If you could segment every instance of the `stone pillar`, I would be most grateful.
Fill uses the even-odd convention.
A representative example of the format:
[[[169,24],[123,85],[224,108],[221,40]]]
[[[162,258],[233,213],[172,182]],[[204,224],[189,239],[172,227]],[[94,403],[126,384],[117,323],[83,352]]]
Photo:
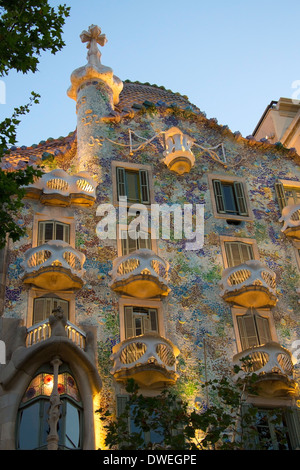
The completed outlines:
[[[48,412],[49,414],[48,422],[49,426],[49,433],[47,439],[47,444],[48,442],[47,449],[50,450],[57,450],[58,446],[59,438],[57,429],[58,423],[60,416],[60,408],[61,402],[58,390],[58,375],[59,367],[62,363],[58,357],[56,357],[50,362],[53,367],[53,387],[52,392],[50,398],[50,407]]]
[[[120,79],[113,75],[112,69],[101,64],[101,54],[96,44],[104,46],[107,41],[106,36],[102,34],[99,27],[92,25],[88,31],[83,31],[80,37],[82,42],[87,42],[87,46],[88,52],[87,57],[88,63],[84,66],[74,70],[71,76],[71,85],[67,92],[69,97],[76,101],[77,123],[77,171],[87,171],[95,175],[97,172],[98,157],[101,153],[101,138],[103,134],[104,127],[102,119],[109,116],[114,110],[114,106],[118,103],[120,93],[123,87],[123,84]]]

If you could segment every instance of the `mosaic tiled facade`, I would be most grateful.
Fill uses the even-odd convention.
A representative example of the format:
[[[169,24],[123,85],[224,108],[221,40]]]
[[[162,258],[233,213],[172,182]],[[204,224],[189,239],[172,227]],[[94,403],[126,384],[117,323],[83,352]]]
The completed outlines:
[[[86,77],[82,72],[76,95],[78,123],[77,130],[64,138],[48,139],[30,147],[13,148],[3,165],[9,171],[30,164],[42,164],[47,175],[53,172],[44,189],[29,189],[18,223],[26,228],[26,236],[14,244],[10,240],[6,252],[5,292],[3,297],[2,336],[7,345],[6,364],[1,365],[2,448],[14,449],[21,445],[17,437],[21,402],[29,384],[40,373],[51,373],[49,364],[56,355],[76,380],[79,392],[83,399],[84,429],[79,448],[103,448],[104,436],[94,411],[99,406],[116,409],[117,397],[125,394],[125,379],[130,376],[137,377],[145,394],[156,394],[165,386],[172,386],[193,406],[203,407],[207,405],[201,386],[207,378],[219,377],[231,371],[234,356],[245,349],[238,317],[258,314],[268,322],[268,343],[275,342],[280,353],[282,346],[289,362],[299,339],[300,238],[296,216],[284,233],[279,188],[292,188],[295,207],[300,189],[299,156],[294,149],[285,148],[281,144],[245,137],[209,118],[184,97],[163,88],[140,83],[124,82],[117,103],[112,104],[110,87],[98,75]],[[186,250],[186,238],[176,239],[172,233],[169,239],[158,238],[151,248],[153,253],[168,263],[167,284],[168,292],[162,292],[162,281],[147,271],[112,285],[112,269],[124,254],[120,239],[100,239],[95,229],[101,219],[96,209],[103,204],[117,205],[119,181],[115,170],[120,167],[136,175],[140,169],[148,171],[149,203],[204,206],[204,244],[195,250]],[[167,342],[155,350],[161,360],[164,350],[177,356],[167,365],[170,356],[159,365],[157,360],[132,369],[124,359],[122,370],[113,369],[112,353],[128,338],[124,317],[127,305],[158,311],[156,334]],[[266,372],[270,379],[260,406],[286,406],[297,410],[299,366],[295,360],[292,368]],[[27,343],[34,326],[34,301],[42,296],[62,299],[69,302],[68,336],[54,332],[54,327],[42,326],[43,335]],[[166,132],[173,128],[193,140],[189,151],[195,157],[187,172],[180,174],[166,166]],[[46,266],[48,256],[35,249],[30,259],[31,250],[40,246],[38,223],[47,222],[70,225],[70,235],[67,242],[75,251],[70,255],[65,245],[56,243],[52,232],[53,255],[57,261]],[[89,176],[96,194],[93,199],[85,187],[68,195],[66,188],[73,176],[85,182]],[[139,292],[150,280],[159,294],[145,297]],[[243,271],[225,281],[224,271],[243,264]],[[79,268],[75,261],[77,252],[84,255],[84,264]],[[138,354],[133,346],[123,354]],[[256,338],[255,347],[265,343]],[[236,187],[242,188],[243,193],[234,192]],[[86,343],[83,347],[79,342],[81,336]],[[275,372],[278,387],[271,377]],[[59,282],[65,282],[63,290],[59,286]],[[252,269],[250,260],[257,260]],[[66,173],[54,173],[58,168]],[[77,340],[71,336],[75,330]],[[54,323],[62,320],[56,317]]]

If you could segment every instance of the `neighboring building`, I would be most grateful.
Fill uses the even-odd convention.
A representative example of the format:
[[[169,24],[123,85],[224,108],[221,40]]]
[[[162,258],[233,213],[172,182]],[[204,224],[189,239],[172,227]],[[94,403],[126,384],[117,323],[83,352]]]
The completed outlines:
[[[18,222],[26,227],[26,235],[16,243],[9,241],[2,253],[0,338],[5,346],[7,356],[0,366],[0,440],[2,449],[59,448],[103,449],[105,434],[95,410],[101,407],[116,411],[126,395],[125,386],[127,378],[135,378],[144,394],[157,394],[166,386],[175,387],[191,406],[206,407],[207,401],[201,385],[208,379],[232,373],[232,364],[247,354],[252,355],[256,372],[260,375],[261,394],[251,399],[260,409],[283,408],[291,412],[286,414],[290,448],[298,448],[300,441],[298,401],[299,366],[297,362],[297,341],[299,337],[300,238],[299,201],[300,187],[299,154],[278,144],[243,137],[209,118],[183,96],[153,85],[119,81],[110,68],[101,64],[97,43],[103,46],[107,40],[95,25],[80,36],[88,45],[88,64],[72,72],[68,95],[76,101],[77,129],[67,137],[47,140],[28,148],[14,148],[2,163],[7,172],[28,164],[44,164],[45,175],[26,189],[25,205]],[[193,240],[187,223],[181,236],[181,222],[190,220],[184,209],[192,211],[193,228],[198,227],[199,239]],[[133,239],[134,222],[144,223],[144,214],[153,224],[143,228],[143,238]],[[154,237],[155,208],[163,212],[160,236]],[[271,432],[276,447],[276,435],[262,418],[260,425],[262,432]],[[167,233],[169,210],[174,211],[175,226]],[[114,215],[117,223],[117,237],[113,239]]]
[[[300,101],[298,100],[287,98],[280,98],[279,101],[272,101],[267,107],[257,125],[253,133],[253,137],[257,140],[265,139],[272,143],[281,142],[286,148],[294,148],[299,155],[300,151]]]

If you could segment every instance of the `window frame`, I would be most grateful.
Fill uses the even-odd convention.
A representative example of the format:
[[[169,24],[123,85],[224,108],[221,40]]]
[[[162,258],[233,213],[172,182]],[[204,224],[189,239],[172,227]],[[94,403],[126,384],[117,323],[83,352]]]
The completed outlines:
[[[287,206],[287,203],[286,196],[284,193],[285,189],[289,188],[293,189],[297,189],[300,193],[300,182],[291,180],[278,179],[275,183],[275,192],[277,201],[279,206],[280,212],[282,212],[282,209]],[[299,203],[300,205],[300,200]]]
[[[36,287],[32,287],[28,293],[27,311],[26,320],[26,327],[28,328],[34,325],[33,320],[33,316],[34,300],[41,297],[49,295],[49,296],[53,294],[53,291],[49,291]],[[75,293],[68,291],[69,292],[60,291],[58,297],[63,300],[68,301],[69,305],[69,321],[75,324]]]
[[[157,309],[157,325],[158,335],[165,337],[164,316],[163,310],[163,306],[161,301],[153,301],[151,300],[130,298],[121,297],[119,300],[119,312],[120,334],[120,342],[124,341],[126,339],[125,314],[125,307],[138,307],[152,309]]]
[[[242,346],[242,341],[240,336],[240,332],[238,322],[238,317],[243,316],[248,314],[251,308],[233,307],[231,309],[232,313],[233,325],[236,342],[237,352],[239,353],[245,350]],[[272,341],[278,342],[278,339],[275,327],[274,320],[272,313],[269,309],[259,308],[254,310],[258,315],[268,320],[269,324],[269,328],[271,340]]]
[[[128,239],[128,230],[129,226],[122,224],[118,224],[117,233],[117,249],[118,257],[126,256],[123,252],[123,244],[124,242],[122,238],[122,232],[127,232],[127,241]],[[148,232],[150,243],[150,249],[155,253],[157,253],[157,244],[156,240],[151,238],[151,230],[152,229],[148,228]]]
[[[221,219],[241,221],[248,221],[253,220],[253,215],[250,203],[247,186],[245,178],[240,177],[236,176],[231,176],[220,174],[208,174],[208,180],[211,197],[212,208],[214,217]],[[222,184],[228,184],[234,186],[238,184],[240,188],[242,188],[244,202],[247,210],[247,215],[239,214],[233,214],[224,212],[219,212],[218,207],[218,196],[215,191],[215,185],[214,181],[218,181]],[[239,204],[237,201],[237,205]]]
[[[112,175],[113,199],[113,206],[123,206],[128,207],[134,204],[142,204],[150,210],[151,205],[154,201],[153,180],[152,169],[150,165],[142,165],[133,163],[118,161],[112,161],[111,165]],[[147,175],[148,194],[149,198],[149,202],[136,201],[132,202],[127,199],[127,203],[119,199],[119,187],[117,175],[117,168],[123,169],[124,171],[133,172],[141,174],[141,172],[145,171]]]
[[[224,268],[228,268],[229,267],[226,249],[226,243],[239,243],[244,244],[251,245],[253,256],[253,260],[259,260],[260,258],[256,240],[255,239],[247,238],[236,237],[224,236],[220,236],[220,240],[222,256]]]
[[[45,316],[42,320],[36,321],[35,320],[35,315],[36,301],[42,300],[46,301],[50,299],[52,299],[52,304],[57,300],[59,302],[67,303],[67,320],[69,320],[69,316],[70,306],[69,300],[64,299],[57,295],[53,293],[49,293],[38,297],[33,298],[33,306],[32,321],[33,325],[39,323],[43,322],[47,319],[49,318],[54,307],[54,305],[50,305],[52,307],[50,312],[48,316]],[[47,306],[45,304],[44,309],[47,310]]]
[[[82,451],[84,440],[84,411],[82,397],[81,398],[77,382],[75,380],[74,376],[70,371],[64,364],[58,374],[62,374],[68,372],[76,383],[80,398],[79,403],[71,396],[65,393],[60,394],[61,404],[61,414],[60,418],[61,422],[61,430],[65,432],[66,426],[66,406],[67,402],[71,403],[79,412],[79,438],[80,446],[74,449],[66,446],[66,435],[62,433],[60,437],[63,441],[58,443],[59,448],[73,450],[77,449]],[[39,446],[29,450],[44,449],[47,447],[47,442],[43,443],[41,440],[43,436],[43,427],[47,422],[44,418],[44,413],[48,414],[44,403],[48,402],[50,407],[50,396],[46,395],[40,395],[31,399],[30,399],[23,404],[20,402],[18,407],[17,416],[17,422],[15,439],[16,439],[16,450],[23,450],[18,446],[19,442],[19,436],[21,420],[21,412],[37,403],[39,406],[39,413],[38,411],[39,421],[38,426],[39,430],[38,441]],[[53,375],[53,370],[47,365],[43,365],[36,373],[32,379],[43,373]],[[25,394],[30,384],[30,382],[26,387]]]
[[[73,216],[70,212],[70,210],[66,209],[68,215],[62,217],[61,209],[57,211],[57,208],[48,208],[43,214],[39,213],[35,213],[33,221],[32,238],[32,248],[37,247],[39,242],[39,223],[42,222],[53,221],[64,224],[69,225],[69,245],[75,248],[75,220]]]

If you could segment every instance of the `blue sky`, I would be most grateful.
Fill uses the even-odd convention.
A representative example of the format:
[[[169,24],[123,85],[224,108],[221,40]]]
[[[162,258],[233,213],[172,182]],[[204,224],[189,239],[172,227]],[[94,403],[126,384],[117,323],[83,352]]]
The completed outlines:
[[[277,100],[282,96],[291,98],[298,91],[293,88],[293,83],[300,79],[300,39],[298,29],[300,10],[300,0],[216,0],[211,2],[199,0],[68,0],[50,0],[50,5],[65,3],[71,6],[71,13],[64,28],[65,49],[55,55],[42,53],[38,73],[24,75],[12,72],[4,79],[6,91],[6,104],[0,104],[0,119],[10,115],[14,107],[26,103],[32,89],[41,95],[40,104],[33,107],[28,115],[23,117],[18,130],[18,144],[29,146],[51,137],[55,138],[67,135],[76,128],[75,102],[66,95],[72,71],[86,63],[86,45],[81,43],[79,35],[92,24],[98,24],[109,41],[101,50],[103,64],[112,68],[115,74],[122,80],[128,79],[160,85],[186,96],[210,118],[215,117],[220,124],[229,126],[232,131],[240,131],[244,137],[251,134],[262,113],[271,100]]]

